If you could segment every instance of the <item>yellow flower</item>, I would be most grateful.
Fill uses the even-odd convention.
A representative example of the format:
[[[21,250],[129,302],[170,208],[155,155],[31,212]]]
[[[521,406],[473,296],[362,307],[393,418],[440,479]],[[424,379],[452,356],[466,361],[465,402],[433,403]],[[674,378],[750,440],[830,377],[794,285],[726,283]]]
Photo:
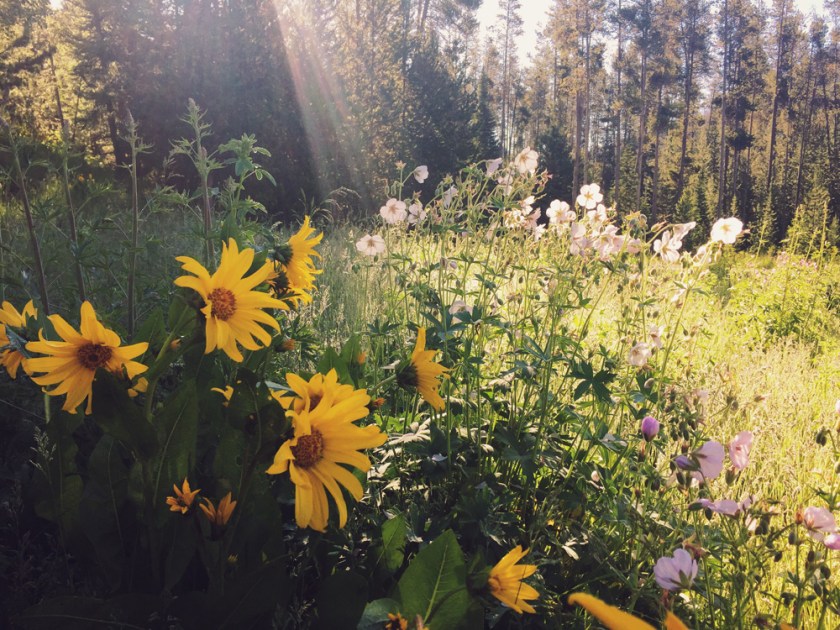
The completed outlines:
[[[398,611],[396,614],[388,613],[388,621],[384,625],[385,630],[408,630],[408,622]]]
[[[504,556],[491,570],[488,579],[488,585],[493,595],[503,603],[520,614],[524,612],[535,613],[535,609],[525,601],[539,598],[539,593],[532,587],[521,580],[530,576],[537,570],[536,565],[520,565],[516,564],[529,552],[519,545]]]
[[[339,384],[336,370],[332,369],[325,375],[316,372],[308,382],[295,374],[287,373],[287,381],[292,391],[279,390],[270,392],[272,396],[284,409],[299,413],[307,409],[313,410],[320,403],[326,391],[331,391],[333,395],[333,404],[348,399],[357,392],[351,385]]]
[[[591,595],[584,593],[574,593],[568,597],[569,604],[577,604],[584,608],[595,617],[609,630],[656,630],[653,626],[631,614],[610,605]],[[687,626],[672,613],[668,610],[664,624],[665,630],[688,630]]]
[[[200,492],[200,488],[192,491],[186,477],[180,490],[175,483],[173,486],[175,496],[166,497],[166,502],[170,507],[170,511],[175,512],[180,512],[185,515],[192,505],[196,496]]]
[[[238,501],[231,501],[232,496],[230,491],[220,502],[217,509],[209,499],[204,498],[204,503],[199,506],[210,523],[219,527],[226,526]]]
[[[48,341],[39,333],[40,340],[27,343],[26,350],[50,356],[32,358],[27,361],[27,367],[34,373],[45,373],[39,377],[33,377],[34,382],[42,386],[57,385],[54,389],[44,391],[50,395],[67,395],[63,409],[73,414],[82,402],[87,399],[86,415],[92,413],[92,384],[98,368],[104,368],[115,374],[124,374],[130,379],[147,370],[145,365],[132,360],[145,352],[148,346],[146,342],[121,347],[118,335],[100,323],[91,304],[85,300],[81,307],[81,322],[79,333],[59,315],[52,315],[48,317],[62,341]]]
[[[218,388],[211,388],[211,391],[216,392],[220,394],[225,398],[224,406],[228,405],[234,393],[234,389],[231,385],[227,385],[224,389]]]
[[[427,402],[437,411],[443,410],[445,404],[438,392],[440,376],[446,373],[448,369],[432,361],[436,353],[436,350],[425,350],[426,334],[426,328],[418,328],[416,344],[411,356],[410,363],[400,371],[397,381],[403,388],[414,387]]]
[[[370,398],[364,390],[355,390],[351,386],[338,384],[336,371],[332,370],[326,375],[317,374],[308,382],[292,374],[287,375],[287,381],[296,395],[280,401],[291,410],[286,414],[293,419],[294,437],[283,443],[275,455],[273,463],[267,470],[267,474],[281,474],[288,471],[296,487],[295,516],[299,527],[310,527],[319,531],[325,531],[329,516],[326,491],[332,496],[339,513],[339,527],[343,527],[347,520],[347,507],[340,484],[358,501],[364,496],[361,483],[343,464],[365,471],[370,470],[371,462],[358,450],[376,447],[384,443],[388,437],[375,426],[357,427],[354,422],[367,416]]]
[[[223,249],[218,269],[211,275],[198,261],[186,256],[180,256],[175,259],[182,263],[182,268],[194,276],[181,276],[174,281],[177,286],[191,288],[200,294],[206,305],[201,310],[206,319],[206,337],[205,350],[206,354],[217,348],[222,350],[234,361],[241,362],[244,358],[237,345],[249,350],[256,350],[271,344],[271,335],[262,328],[261,324],[279,331],[279,324],[263,308],[284,308],[283,303],[265,293],[252,290],[267,280],[272,271],[272,264],[267,262],[250,276],[245,276],[254,259],[254,249],[246,248],[240,252],[234,239],[230,239]]]
[[[141,376],[133,387],[129,388],[128,393],[129,397],[134,398],[141,393],[145,393],[148,388],[148,380]]]
[[[309,225],[309,217],[305,217],[304,222],[299,231],[288,240],[289,251],[283,260],[278,261],[280,268],[285,275],[288,282],[288,288],[294,293],[286,298],[296,305],[301,301],[309,303],[312,299],[310,293],[315,287],[315,275],[323,272],[315,267],[313,258],[320,258],[320,254],[314,250],[321,241],[324,234],[319,234],[313,238],[309,238],[316,230]]]
[[[13,328],[24,328],[27,318],[37,318],[37,312],[31,300],[24,307],[19,313],[11,303],[4,301],[0,310],[0,365],[4,366],[12,379],[16,379],[17,372],[21,364],[27,373],[31,373],[27,366],[27,360],[19,350],[12,348],[6,327]]]

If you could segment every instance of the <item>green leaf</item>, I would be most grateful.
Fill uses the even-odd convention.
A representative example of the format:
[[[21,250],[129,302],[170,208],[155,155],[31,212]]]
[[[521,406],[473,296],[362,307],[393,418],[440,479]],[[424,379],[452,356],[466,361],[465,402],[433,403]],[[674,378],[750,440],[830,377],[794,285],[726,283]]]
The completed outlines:
[[[360,619],[364,610],[368,595],[368,583],[363,577],[356,573],[343,571],[329,576],[323,581],[316,598],[316,605],[318,613],[318,619],[315,625],[316,630],[331,630],[337,628],[352,628]]]
[[[153,462],[154,480],[153,504],[156,508],[163,500],[168,488],[174,483],[180,484],[189,473],[191,465],[195,463],[196,443],[198,428],[198,402],[195,381],[191,379],[185,381],[177,391],[167,401],[161,412],[156,416],[154,421],[157,428],[160,444],[160,452]]]
[[[397,571],[403,563],[408,529],[406,521],[401,514],[394,518],[386,521],[382,525],[382,543],[376,547],[374,554],[375,560],[374,569],[382,565],[391,573]]]
[[[324,353],[317,366],[317,371],[324,375],[332,369],[336,369],[338,376],[339,382],[348,384],[352,382],[350,373],[347,362],[332,349],[328,348]]]
[[[93,418],[104,431],[127,446],[141,460],[149,459],[157,451],[157,441],[153,427],[144,417],[141,411],[128,395],[126,387],[110,372],[100,369],[93,384]]]
[[[99,564],[110,584],[111,590],[116,590],[120,587],[125,556],[126,541],[121,520],[121,511],[126,501],[128,488],[128,469],[119,453],[120,447],[114,438],[106,434],[102,436],[90,456],[88,468],[88,476],[79,506],[79,518],[82,530],[91,543]]]
[[[156,307],[150,314],[136,332],[131,343],[148,342],[151,347],[159,347],[165,339],[167,335],[163,312],[160,307]]]
[[[401,578],[395,590],[395,597],[401,604],[400,609],[403,615],[410,620],[420,614],[427,626],[451,629],[464,628],[471,603],[471,598],[466,588],[466,569],[463,555],[453,531],[447,530],[433,542],[418,553]]]
[[[171,590],[180,580],[195,555],[197,546],[196,531],[191,512],[185,515],[178,513],[170,515],[170,523],[166,533],[172,532],[167,544],[167,552],[164,572],[166,589]]]
[[[357,630],[382,630],[385,624],[388,620],[388,613],[396,614],[399,611],[400,603],[393,599],[384,598],[376,600],[367,604],[357,626]]]

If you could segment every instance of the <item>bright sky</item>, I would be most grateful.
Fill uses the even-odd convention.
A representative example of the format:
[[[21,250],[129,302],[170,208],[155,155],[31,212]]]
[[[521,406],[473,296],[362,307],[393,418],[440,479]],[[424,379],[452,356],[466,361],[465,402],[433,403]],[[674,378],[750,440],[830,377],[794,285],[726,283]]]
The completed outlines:
[[[547,12],[554,0],[522,0],[521,16],[523,20],[523,34],[518,41],[518,48],[523,61],[535,53],[537,44],[537,34],[545,24]],[[478,12],[478,17],[481,24],[483,34],[486,36],[491,25],[496,21],[496,17],[499,11],[498,6],[498,0],[483,0],[482,6]],[[822,12],[823,0],[794,0],[799,10],[807,15],[816,10]]]

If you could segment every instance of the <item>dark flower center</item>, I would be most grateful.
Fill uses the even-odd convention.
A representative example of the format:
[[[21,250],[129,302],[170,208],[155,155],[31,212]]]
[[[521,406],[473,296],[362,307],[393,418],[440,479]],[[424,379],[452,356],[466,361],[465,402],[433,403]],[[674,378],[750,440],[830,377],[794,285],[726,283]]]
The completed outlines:
[[[236,311],[236,298],[232,291],[224,288],[216,288],[207,296],[212,305],[211,315],[225,322],[232,317]]]
[[[324,441],[321,432],[313,428],[311,434],[298,437],[297,445],[290,447],[295,459],[296,465],[305,468],[311,467],[318,463],[323,457],[324,447]]]
[[[87,343],[77,349],[77,358],[84,368],[94,371],[108,362],[112,356],[112,348],[102,344]]]
[[[417,387],[419,382],[416,365],[412,362],[410,362],[398,373],[397,380],[398,385],[403,388]]]

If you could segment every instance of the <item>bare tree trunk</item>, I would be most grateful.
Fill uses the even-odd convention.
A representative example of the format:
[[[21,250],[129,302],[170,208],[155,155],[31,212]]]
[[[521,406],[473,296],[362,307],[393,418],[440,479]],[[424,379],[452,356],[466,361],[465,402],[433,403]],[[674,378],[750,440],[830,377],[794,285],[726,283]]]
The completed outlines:
[[[573,190],[573,194],[576,194],[581,185],[581,147],[582,125],[582,95],[580,91],[577,91],[575,97],[575,121],[574,144]]]
[[[725,206],[727,165],[726,128],[726,107],[727,85],[729,45],[728,10],[728,0],[724,0],[723,7],[723,18],[724,22],[723,39],[722,85],[721,94],[721,111],[720,134],[718,188],[717,216],[720,217],[726,212]]]
[[[642,208],[641,204],[643,184],[643,174],[647,119],[647,51],[643,51],[642,55],[641,70],[641,79],[640,96],[642,100],[639,125],[637,155],[636,160],[637,189],[636,192],[636,211],[640,212]]]
[[[691,94],[692,94],[694,55],[693,51],[686,51],[686,58],[684,88],[684,108],[679,167],[675,199],[680,200],[685,184],[685,176],[689,126],[690,122]]]
[[[780,97],[779,90],[779,84],[781,69],[781,65],[783,54],[783,41],[784,23],[787,5],[786,0],[782,0],[778,25],[777,50],[777,55],[775,72],[773,105],[771,117],[771,125],[768,152],[768,162],[767,169],[766,190],[769,195],[773,180],[773,171],[775,156],[775,150],[779,104]]]
[[[615,191],[613,197],[613,205],[618,203],[620,191],[621,171],[622,133],[622,114],[623,110],[622,93],[622,74],[623,58],[622,35],[621,0],[617,0],[617,18],[618,22],[617,29],[617,59],[616,64],[617,86],[616,127],[615,156]]]

